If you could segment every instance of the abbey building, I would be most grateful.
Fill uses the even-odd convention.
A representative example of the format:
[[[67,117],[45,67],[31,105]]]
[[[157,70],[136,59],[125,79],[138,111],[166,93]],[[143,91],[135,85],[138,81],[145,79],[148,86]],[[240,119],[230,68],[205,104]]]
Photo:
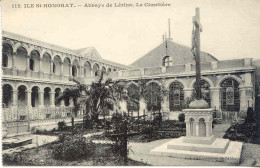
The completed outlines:
[[[194,96],[195,76],[195,63],[190,48],[176,43],[169,37],[161,44],[153,49],[145,55],[128,66],[109,61],[102,58],[94,47],[90,47],[74,50],[50,44],[12,33],[3,31],[2,66],[2,101],[2,110],[4,126],[8,134],[18,134],[28,130],[34,125],[45,122],[53,122],[57,125],[57,121],[66,119],[71,115],[75,100],[65,100],[60,103],[55,103],[55,98],[59,96],[64,90],[69,89],[76,84],[68,80],[71,78],[78,78],[88,84],[95,80],[99,70],[105,72],[105,78],[111,77],[114,80],[123,79],[129,81],[125,89],[139,89],[139,80],[147,80],[146,87],[150,89],[151,99],[157,99],[152,95],[159,90],[163,93],[163,99],[158,100],[158,109],[163,115],[163,119],[176,119],[183,109],[187,108],[187,102]],[[215,109],[215,118],[233,119],[239,117],[245,118],[248,107],[255,107],[255,102],[259,86],[259,79],[256,74],[255,67],[251,58],[227,60],[221,61],[210,54],[205,52],[201,52],[201,72],[202,78],[201,83],[203,98],[207,101],[211,108]],[[141,114],[145,113],[149,118],[154,118],[148,104],[154,100],[146,100],[147,104],[141,101],[139,112]],[[126,103],[125,102],[123,110],[128,111]],[[77,115],[80,118],[83,114],[81,110]],[[14,124],[20,123],[19,127]]]

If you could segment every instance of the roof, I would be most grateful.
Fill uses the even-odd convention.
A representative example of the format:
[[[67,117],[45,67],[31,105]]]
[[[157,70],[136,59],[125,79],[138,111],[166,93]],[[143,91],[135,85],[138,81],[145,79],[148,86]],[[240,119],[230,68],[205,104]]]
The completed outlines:
[[[128,66],[135,68],[154,67],[162,66],[162,61],[165,56],[171,56],[173,61],[173,64],[178,64],[195,63],[194,58],[190,48],[186,46],[171,41],[171,39],[167,39],[167,41],[165,41],[161,44],[140,58]],[[202,63],[203,62],[207,62],[218,61],[215,57],[205,52],[201,52],[200,58]],[[166,43],[167,45],[167,53],[166,50]]]

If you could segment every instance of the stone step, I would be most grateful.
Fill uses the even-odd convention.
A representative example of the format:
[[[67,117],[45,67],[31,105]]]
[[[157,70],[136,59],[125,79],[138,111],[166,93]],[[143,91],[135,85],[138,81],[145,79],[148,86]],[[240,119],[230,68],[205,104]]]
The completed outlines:
[[[183,142],[183,138],[185,137],[180,137],[182,138],[175,139],[169,142],[167,146],[168,149],[180,150],[191,151],[201,152],[218,153],[225,153],[226,150],[229,144],[229,140],[227,139],[221,139],[217,138],[212,144],[201,144],[187,143]]]

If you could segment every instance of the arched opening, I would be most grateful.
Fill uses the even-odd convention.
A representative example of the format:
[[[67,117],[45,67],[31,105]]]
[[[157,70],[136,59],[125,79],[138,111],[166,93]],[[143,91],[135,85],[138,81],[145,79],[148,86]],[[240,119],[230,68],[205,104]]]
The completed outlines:
[[[162,65],[165,66],[172,66],[173,64],[172,57],[168,56],[166,56],[163,58],[163,62]]]
[[[239,87],[239,83],[235,80],[232,78],[226,78],[221,84],[221,109],[224,111],[234,111],[238,112],[240,109],[240,102]]]
[[[76,65],[73,65],[72,68],[72,76],[77,77],[77,69]]]
[[[54,58],[53,65],[53,73],[59,75],[61,74],[61,60],[60,56],[56,55]]]
[[[103,74],[106,74],[106,68],[104,67],[102,67],[102,70]]]
[[[55,100],[61,95],[61,89],[60,88],[56,88],[55,91]],[[55,101],[55,106],[59,107],[60,106],[60,102],[57,102]]]
[[[195,120],[192,118],[191,117],[189,121],[190,123],[190,135],[192,136],[196,136],[196,131]]]
[[[13,89],[11,85],[7,84],[4,84],[2,88],[2,107],[5,108],[11,107],[12,103],[12,93]]]
[[[69,74],[70,71],[69,69],[70,67],[70,59],[69,58],[65,58],[64,60],[63,67],[64,76],[70,76],[70,72]]]
[[[21,70],[25,70],[27,67],[26,68],[27,62],[27,56],[28,54],[26,49],[22,47],[20,47],[17,49],[17,53],[16,60],[17,64],[16,65],[17,69]]]
[[[55,74],[56,74],[56,66],[54,62],[53,64],[53,68],[52,73]]]
[[[77,77],[79,73],[78,71],[79,65],[79,63],[77,59],[76,58],[73,62],[72,67],[72,76]]]
[[[111,69],[109,67],[107,70],[107,74],[110,74],[111,73]]]
[[[170,85],[169,90],[169,101],[170,111],[181,111],[183,107],[184,97],[183,85],[179,82],[174,82]]]
[[[48,87],[47,86],[44,90],[44,106],[49,107],[50,105],[50,95],[51,89]]]
[[[12,65],[12,61],[13,49],[11,45],[7,43],[3,43],[2,50],[2,67],[10,67]]]
[[[31,59],[30,57],[29,67],[31,71],[39,72],[37,71],[39,71],[39,63],[40,55],[38,51],[34,50],[30,53],[30,55]]]
[[[99,68],[98,64],[95,63],[93,67],[93,70],[94,76],[98,76],[99,74],[98,70],[99,72]]]
[[[31,103],[32,107],[38,107],[39,105],[39,87],[35,86],[32,88],[31,97]]]
[[[22,85],[18,87],[18,99],[17,106],[19,107],[23,107],[27,106],[26,99],[26,90],[27,90],[26,86]]]
[[[30,59],[30,65],[29,66],[31,71],[34,71],[34,66],[35,68],[34,64],[34,60],[32,59]]]
[[[2,59],[2,67],[8,67],[8,56],[4,53],[3,52]]]
[[[139,88],[134,84],[130,84],[127,89],[128,98],[127,103],[127,110],[132,112],[135,111],[139,111],[139,103],[140,95]]]
[[[208,82],[206,80],[202,79],[200,81],[201,88],[202,98],[209,104],[209,108],[211,104],[210,93],[210,86]],[[196,81],[193,85],[193,94],[195,98],[196,96],[195,88],[196,86]]]
[[[44,73],[50,74],[52,72],[51,65],[51,57],[48,53],[44,53],[43,55],[42,64],[42,69]]]
[[[90,77],[91,75],[91,66],[89,62],[87,60],[84,64],[84,77]]]
[[[69,103],[69,98],[66,97],[64,100],[64,102],[65,106],[69,106],[70,102]],[[65,88],[65,93],[67,90],[71,90],[67,88],[66,90]]]
[[[206,135],[206,128],[205,119],[204,118],[200,118],[199,121],[199,136],[201,137],[205,137]]]
[[[147,109],[150,111],[160,111],[161,109],[161,90],[160,86],[156,83],[152,82],[153,83],[150,83],[146,86],[144,96],[147,103]]]

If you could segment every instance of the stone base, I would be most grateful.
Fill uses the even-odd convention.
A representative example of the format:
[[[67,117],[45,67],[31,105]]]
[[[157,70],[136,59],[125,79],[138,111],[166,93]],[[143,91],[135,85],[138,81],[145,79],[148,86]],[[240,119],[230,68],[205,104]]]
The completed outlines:
[[[221,139],[217,138],[212,144],[202,144],[186,143],[182,141],[187,137],[179,137],[181,138],[174,139],[166,143],[151,150],[150,153],[152,155],[166,156],[186,159],[205,160],[211,161],[226,162],[230,163],[239,164],[241,155],[242,147],[243,144],[240,142],[236,142],[230,141],[227,139]]]
[[[182,138],[184,139],[182,139],[184,143],[188,143],[199,144],[208,144],[208,145],[213,143],[216,139],[216,138],[213,134],[212,136],[206,137],[197,137],[189,136],[191,137],[187,136]]]
[[[221,139],[217,138],[213,143],[209,144],[203,144],[185,143],[184,140],[187,137],[181,137],[176,139],[175,139],[171,141],[167,144],[167,148],[169,149],[180,150],[191,151],[202,152],[219,153],[225,153],[226,150],[229,144],[229,140],[227,139]]]

